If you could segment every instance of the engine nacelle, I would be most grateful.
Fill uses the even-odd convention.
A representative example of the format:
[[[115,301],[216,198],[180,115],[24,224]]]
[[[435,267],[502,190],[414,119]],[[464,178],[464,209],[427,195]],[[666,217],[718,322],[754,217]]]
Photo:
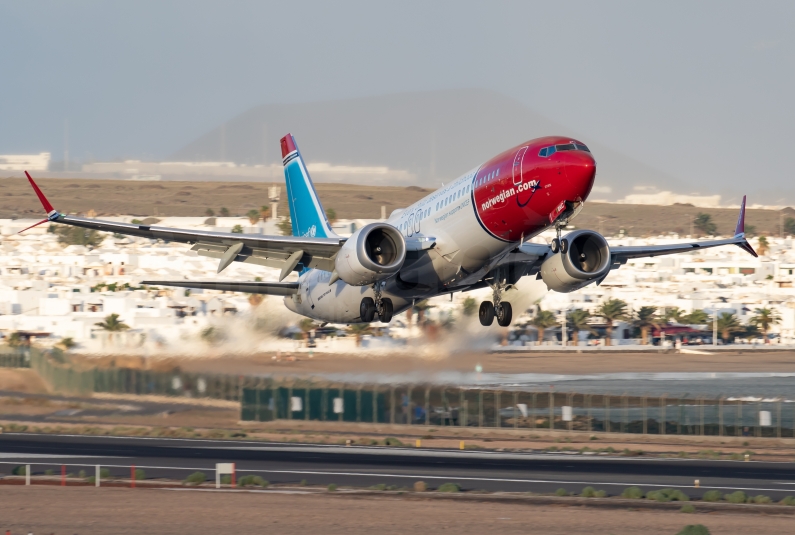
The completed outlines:
[[[540,274],[548,289],[563,293],[568,293],[579,289],[604,276],[609,272],[611,264],[610,248],[604,237],[596,232],[585,230],[573,231],[562,238],[558,252],[545,260],[541,267]]]
[[[385,279],[399,271],[405,262],[406,254],[406,245],[404,237],[394,226],[382,223],[371,223],[356,231],[345,243],[335,258],[335,269],[340,279],[351,286],[366,286]]]

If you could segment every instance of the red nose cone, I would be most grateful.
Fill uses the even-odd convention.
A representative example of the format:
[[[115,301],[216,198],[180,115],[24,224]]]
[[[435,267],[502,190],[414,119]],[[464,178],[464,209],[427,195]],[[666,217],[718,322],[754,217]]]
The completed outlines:
[[[585,200],[589,195],[593,186],[596,174],[596,163],[591,154],[583,151],[573,151],[565,154],[565,160],[564,167],[567,179],[569,183],[570,193],[573,197],[565,200],[575,201],[580,200]]]

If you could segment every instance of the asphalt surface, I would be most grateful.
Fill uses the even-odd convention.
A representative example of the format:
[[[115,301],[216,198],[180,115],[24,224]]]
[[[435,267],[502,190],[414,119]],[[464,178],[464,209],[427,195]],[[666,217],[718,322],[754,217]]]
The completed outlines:
[[[83,469],[90,475],[98,464],[110,470],[113,476],[129,477],[131,465],[144,469],[147,477],[183,479],[193,471],[202,471],[212,480],[216,462],[235,462],[239,475],[256,474],[273,483],[297,483],[305,479],[309,485],[339,485],[365,487],[383,483],[404,488],[422,479],[432,488],[447,482],[457,483],[464,489],[548,493],[560,488],[577,493],[588,484],[616,496],[626,487],[636,485],[647,491],[662,488],[678,488],[692,497],[700,497],[706,490],[717,489],[723,492],[742,490],[749,494],[764,494],[776,499],[795,494],[795,463],[724,461],[522,453],[403,448],[311,445],[303,444],[122,437],[102,437],[0,433],[0,473],[9,474],[14,466],[30,464],[33,475],[52,469],[58,475],[62,464],[74,475]],[[700,488],[694,488],[695,479],[700,480]]]

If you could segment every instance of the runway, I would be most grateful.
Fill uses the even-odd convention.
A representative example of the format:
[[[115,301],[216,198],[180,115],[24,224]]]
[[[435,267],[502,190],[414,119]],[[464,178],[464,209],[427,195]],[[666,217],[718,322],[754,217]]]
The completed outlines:
[[[236,462],[238,474],[258,474],[272,483],[297,483],[304,480],[311,485],[342,485],[364,487],[381,484],[409,487],[416,481],[423,480],[432,488],[447,482],[458,483],[462,488],[472,490],[551,493],[560,488],[577,493],[588,484],[616,496],[626,487],[637,485],[645,491],[668,487],[678,488],[692,497],[699,497],[707,490],[716,489],[726,492],[742,490],[749,494],[764,494],[776,499],[795,494],[795,463],[694,460],[507,452],[323,445],[234,441],[120,437],[101,437],[6,433],[0,435],[0,473],[9,474],[13,466],[31,464],[34,476],[52,468],[59,474],[61,464],[72,474],[84,469],[90,475],[95,464],[108,468],[113,476],[129,477],[130,465],[143,468],[148,478],[183,479],[193,471],[203,471],[213,480],[215,462]],[[695,479],[700,480],[700,488],[694,488]]]

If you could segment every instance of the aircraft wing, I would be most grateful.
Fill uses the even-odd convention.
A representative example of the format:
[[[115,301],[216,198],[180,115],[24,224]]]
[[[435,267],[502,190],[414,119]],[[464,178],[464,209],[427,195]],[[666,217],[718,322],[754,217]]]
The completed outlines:
[[[48,222],[60,223],[100,231],[153,239],[191,244],[198,255],[219,259],[219,273],[234,261],[249,263],[282,269],[280,281],[300,265],[304,267],[333,271],[334,267],[334,257],[345,242],[345,238],[319,238],[284,236],[268,236],[256,234],[229,233],[182,229],[149,225],[111,222],[62,214],[55,210],[27,172],[28,179],[47,213],[47,218],[39,222],[35,226]]]
[[[192,289],[202,289],[272,295],[285,296],[294,294],[298,292],[299,286],[298,282],[239,282],[217,281],[142,281],[142,284],[154,286],[167,286],[182,287]]]
[[[706,240],[674,244],[631,246],[610,246],[612,270],[626,263],[629,259],[658,256],[695,251],[695,250],[728,245],[736,245],[753,256],[758,256],[745,237],[744,222],[745,216],[746,199],[744,195],[734,236],[726,239]],[[523,264],[525,275],[535,275],[540,271],[540,267],[545,259],[552,251],[549,245],[529,243],[522,243],[519,247],[506,256],[499,265]]]

